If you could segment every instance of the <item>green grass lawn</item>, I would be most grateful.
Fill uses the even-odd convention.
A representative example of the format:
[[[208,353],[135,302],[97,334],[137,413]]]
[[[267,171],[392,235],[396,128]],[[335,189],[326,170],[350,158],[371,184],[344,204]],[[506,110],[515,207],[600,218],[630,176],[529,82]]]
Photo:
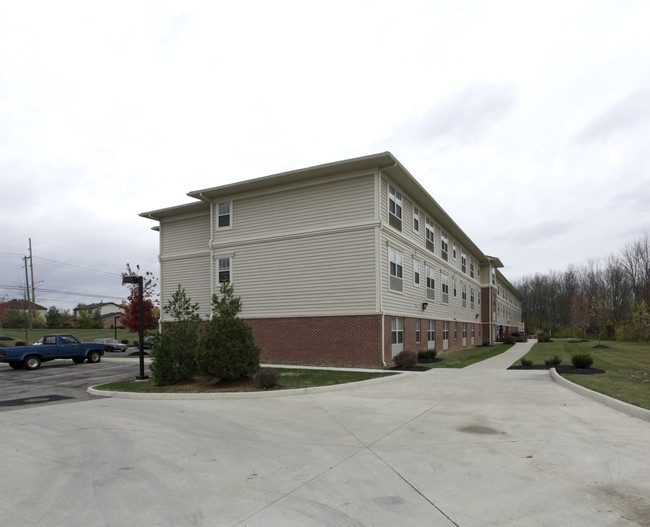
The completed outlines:
[[[606,370],[604,374],[587,375],[573,374],[562,375],[568,380],[592,390],[646,409],[650,409],[650,343],[639,343],[612,341],[601,341],[608,348],[593,348],[598,344],[597,340],[572,344],[568,339],[561,339],[548,343],[537,343],[526,356],[537,364],[543,364],[546,357],[557,354],[562,360],[562,365],[571,365],[571,356],[578,353],[589,353],[595,359],[591,367]]]
[[[70,334],[83,342],[91,342],[98,338],[115,338],[115,329],[73,329],[33,329],[28,331],[27,342],[31,344],[45,335],[52,334]],[[3,328],[1,335],[6,337],[10,337],[14,339],[13,341],[0,341],[0,346],[14,346],[16,341],[25,341],[25,331],[22,329],[11,329]],[[129,345],[138,340],[138,333],[131,333],[125,329],[117,329],[117,338],[118,342],[124,339],[129,339]]]
[[[253,382],[246,380],[215,384],[214,382],[197,380],[190,381],[168,386],[156,386],[151,379],[147,381],[140,381],[130,380],[111,383],[94,387],[100,390],[145,393],[200,393],[246,391],[260,391]],[[366,372],[344,371],[278,368],[273,370],[281,372],[280,389],[284,390],[333,385],[368,380],[398,374],[394,372]]]
[[[499,345],[484,347],[479,347],[449,352],[444,354],[440,353],[436,356],[441,361],[437,362],[419,364],[425,366],[431,368],[463,368],[470,365],[487,359],[500,354],[511,348],[511,345],[497,344]]]

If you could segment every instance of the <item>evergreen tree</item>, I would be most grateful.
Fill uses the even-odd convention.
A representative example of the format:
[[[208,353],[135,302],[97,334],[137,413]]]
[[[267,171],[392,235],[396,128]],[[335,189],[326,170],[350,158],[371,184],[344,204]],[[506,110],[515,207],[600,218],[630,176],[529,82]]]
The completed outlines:
[[[153,335],[154,342],[151,367],[154,382],[159,385],[175,383],[183,379],[193,377],[196,373],[196,354],[198,343],[201,320],[198,312],[199,308],[198,303],[192,303],[190,298],[186,294],[184,289],[179,285],[177,290],[172,296],[165,307],[166,313],[173,318],[173,322],[166,323],[161,332]]]
[[[259,368],[260,349],[254,343],[252,328],[242,319],[237,316],[242,307],[240,298],[234,296],[233,287],[229,282],[223,282],[221,286],[221,296],[213,295],[212,304],[213,317],[208,321],[199,343],[197,354],[197,364],[200,374],[212,378],[228,380],[251,376],[256,373]]]

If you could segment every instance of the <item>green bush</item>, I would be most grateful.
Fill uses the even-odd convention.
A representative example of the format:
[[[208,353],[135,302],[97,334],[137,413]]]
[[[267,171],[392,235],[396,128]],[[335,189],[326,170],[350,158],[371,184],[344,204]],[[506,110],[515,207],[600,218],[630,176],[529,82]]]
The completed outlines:
[[[191,304],[191,299],[186,296],[184,289],[179,285],[177,290],[172,296],[165,307],[165,311],[176,321],[165,325],[160,333],[155,332],[151,334],[154,343],[151,366],[154,382],[159,385],[172,384],[186,378],[191,378],[197,374],[196,355],[198,343],[198,336],[201,320],[198,314],[198,303]]]
[[[549,336],[544,333],[540,333],[537,335],[538,341],[539,343],[543,343],[550,342],[550,336]]]
[[[556,367],[561,364],[562,360],[558,355],[554,355],[550,357],[548,357],[544,360],[545,364],[548,368]]]
[[[523,335],[520,335],[515,337],[515,342],[522,343],[524,343],[528,341],[528,340],[527,336]]]
[[[515,337],[511,336],[513,335],[508,335],[503,338],[504,345],[505,344],[514,344],[515,342]]]
[[[280,372],[273,368],[263,368],[258,371],[255,375],[255,382],[257,387],[263,389],[271,389],[277,387],[281,376]]]
[[[430,349],[430,350],[418,352],[418,360],[423,359],[433,359],[435,358],[437,354],[437,350],[433,349]]]
[[[404,350],[400,352],[394,357],[394,361],[396,366],[402,368],[409,368],[417,366],[417,355],[413,352]]]
[[[590,354],[587,353],[583,354],[574,354],[571,359],[572,364],[577,368],[581,369],[588,368],[593,364],[593,358]]]
[[[533,366],[534,362],[533,360],[523,357],[525,358],[520,359],[520,361],[521,365],[525,368],[530,368]]]
[[[233,287],[227,282],[223,282],[221,288],[221,299],[215,293],[212,300],[213,317],[207,322],[204,332],[199,342],[196,357],[199,374],[211,378],[217,378],[221,380],[230,380],[253,376],[259,368],[260,349],[255,345],[251,326],[237,316],[241,308],[241,298],[233,296]]]

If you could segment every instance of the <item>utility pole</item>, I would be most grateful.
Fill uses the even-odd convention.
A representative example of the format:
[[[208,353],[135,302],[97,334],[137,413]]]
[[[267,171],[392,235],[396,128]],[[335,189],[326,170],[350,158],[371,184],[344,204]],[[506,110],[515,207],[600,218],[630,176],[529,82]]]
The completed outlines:
[[[26,311],[29,306],[28,318],[29,324],[25,323],[25,340],[27,343],[27,335],[28,325],[31,330],[31,308],[30,293],[28,272],[27,263],[27,258],[29,257],[24,257],[25,267],[26,286],[25,289],[25,307],[24,311]]]
[[[29,254],[31,274],[32,299],[32,304],[31,317],[31,324],[33,324],[35,320],[35,286],[34,277],[33,260],[32,247],[31,238],[29,238]]]

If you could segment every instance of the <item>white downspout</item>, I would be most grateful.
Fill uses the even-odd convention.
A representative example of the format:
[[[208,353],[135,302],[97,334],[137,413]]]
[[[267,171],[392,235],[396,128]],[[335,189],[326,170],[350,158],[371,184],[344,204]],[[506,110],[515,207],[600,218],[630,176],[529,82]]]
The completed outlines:
[[[210,237],[209,241],[210,261],[210,300],[215,293],[215,286],[214,279],[215,275],[213,247],[214,241],[214,214],[213,201],[205,197],[202,193],[198,193],[201,199],[209,203],[210,209]],[[210,312],[211,314],[211,306],[209,306]],[[211,315],[208,316],[211,318]]]
[[[385,358],[385,313],[383,307],[382,285],[381,244],[381,208],[382,204],[381,197],[381,174],[383,169],[379,169],[377,173],[376,184],[377,201],[376,216],[375,218],[377,222],[376,233],[376,262],[379,279],[377,290],[377,297],[379,305],[379,310],[381,317],[381,354],[382,364],[385,368],[387,365]],[[397,166],[397,162],[391,166],[385,168],[393,168]]]

